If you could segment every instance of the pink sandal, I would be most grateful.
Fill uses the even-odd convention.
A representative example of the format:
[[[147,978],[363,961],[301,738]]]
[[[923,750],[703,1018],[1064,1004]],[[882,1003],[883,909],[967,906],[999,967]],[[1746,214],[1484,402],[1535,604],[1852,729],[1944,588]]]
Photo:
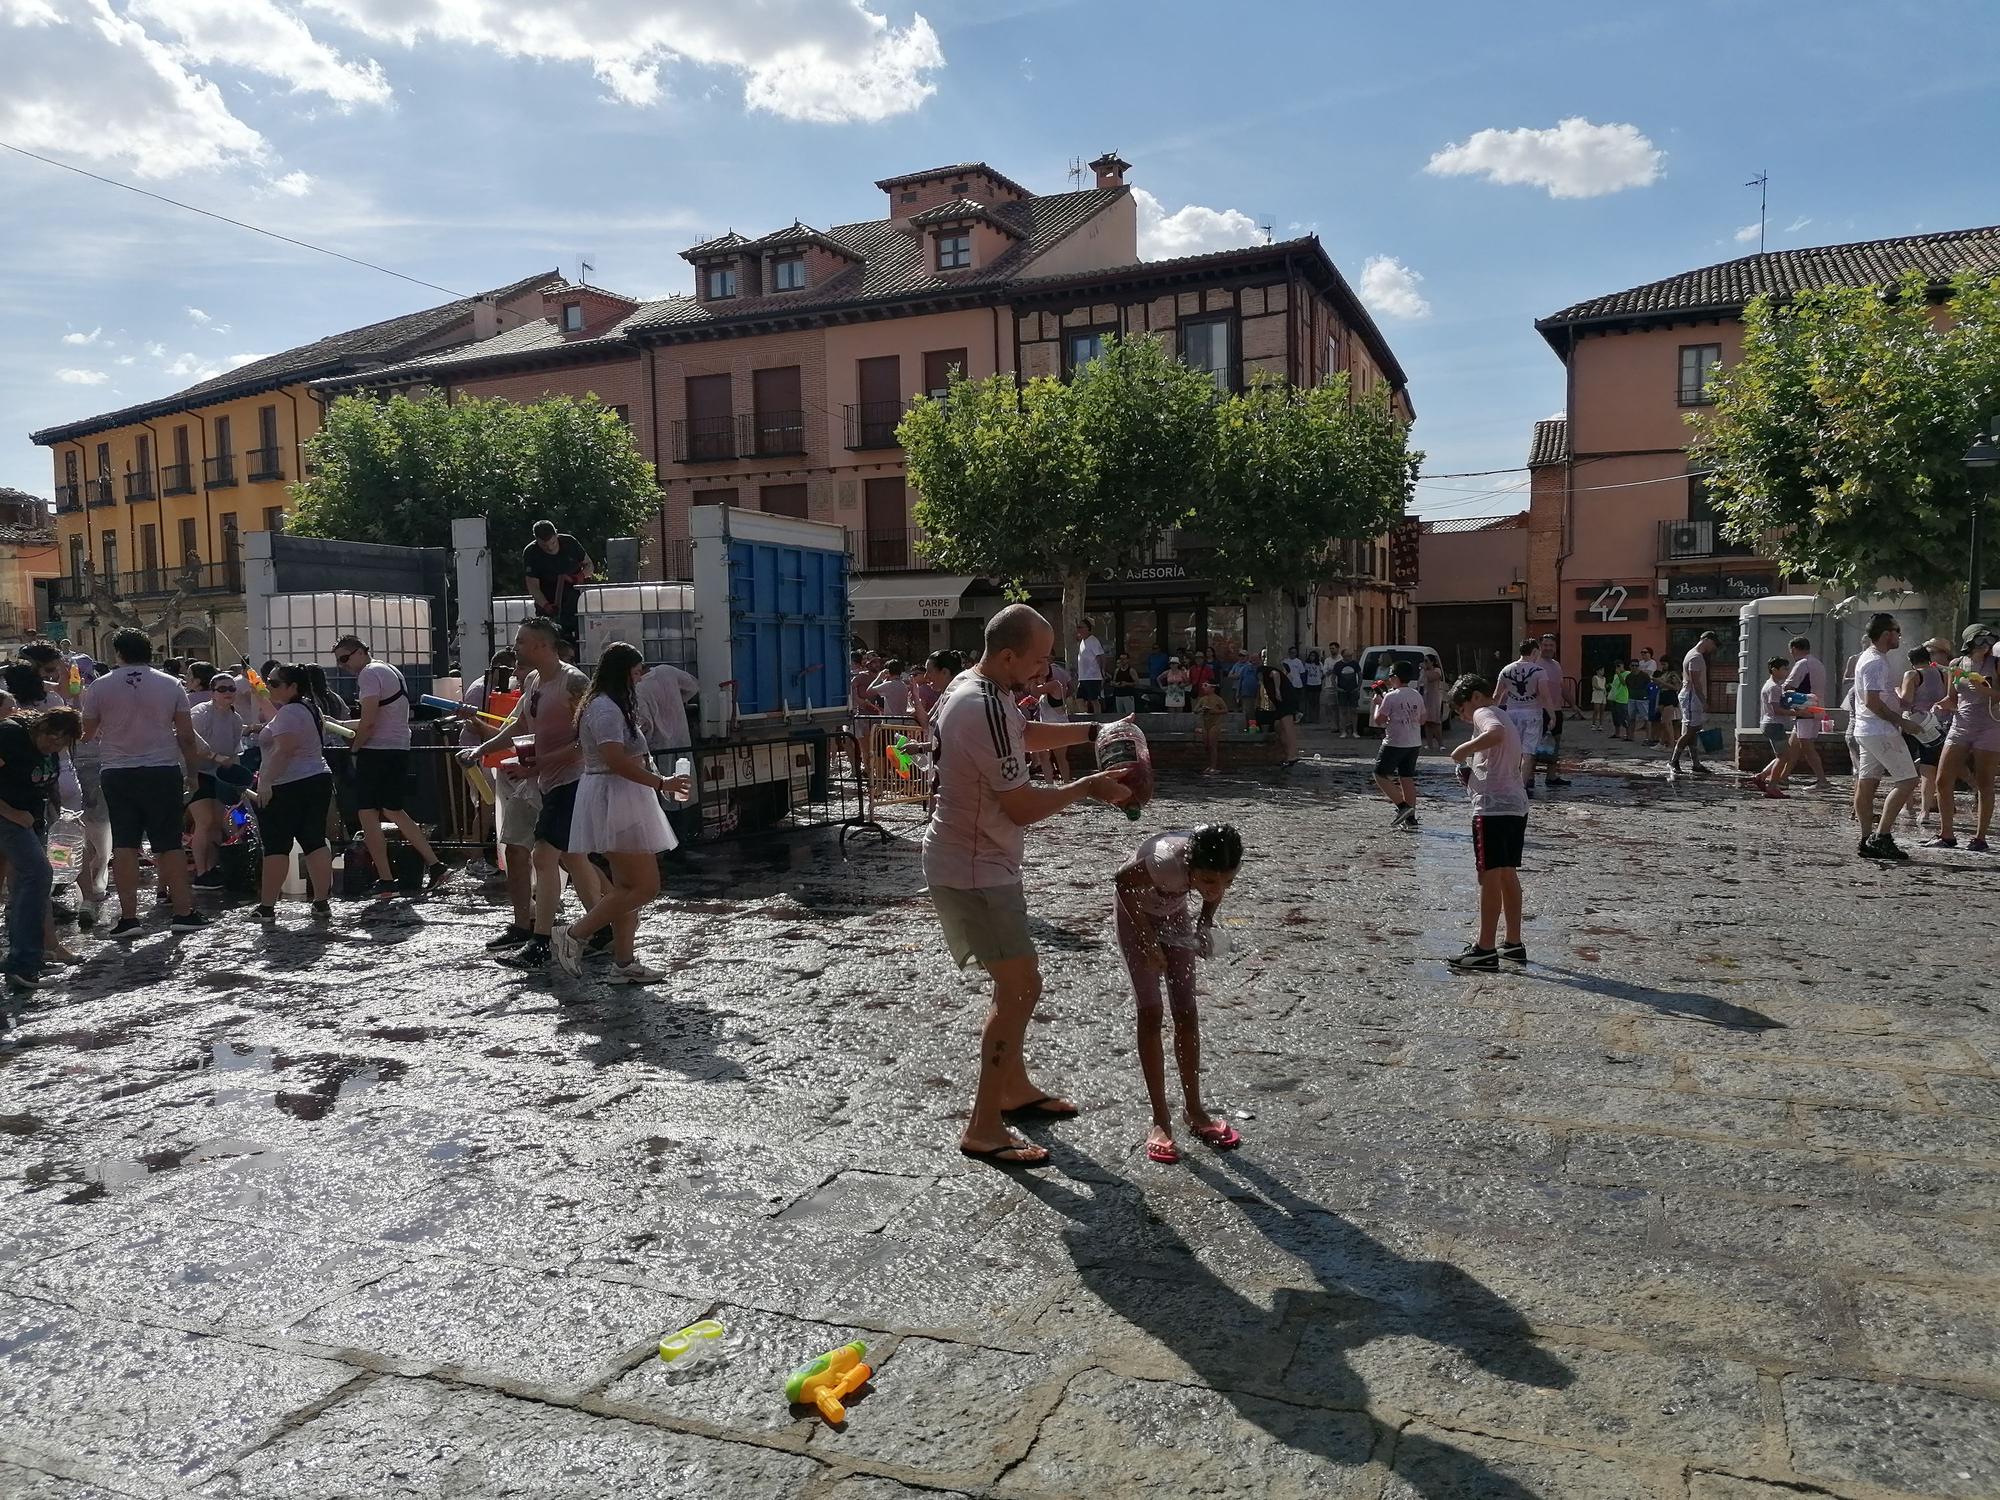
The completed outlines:
[[[1196,1129],[1195,1134],[1205,1143],[1218,1150],[1231,1150],[1241,1145],[1242,1138],[1232,1125],[1224,1121],[1213,1121],[1207,1126]]]
[[[1168,1165],[1179,1164],[1181,1158],[1177,1146],[1171,1142],[1162,1143],[1149,1141],[1146,1147],[1146,1154],[1149,1160],[1159,1164]]]

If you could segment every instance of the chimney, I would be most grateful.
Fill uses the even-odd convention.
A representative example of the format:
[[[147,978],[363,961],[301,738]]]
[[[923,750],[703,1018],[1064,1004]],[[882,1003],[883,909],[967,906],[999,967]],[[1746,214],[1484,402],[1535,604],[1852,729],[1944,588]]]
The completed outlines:
[[[474,299],[471,311],[473,340],[483,341],[496,335],[499,331],[498,307],[490,294],[482,294]]]
[[[1108,151],[1088,164],[1096,174],[1096,187],[1100,189],[1125,186],[1124,175],[1132,165],[1119,157],[1115,151]]]

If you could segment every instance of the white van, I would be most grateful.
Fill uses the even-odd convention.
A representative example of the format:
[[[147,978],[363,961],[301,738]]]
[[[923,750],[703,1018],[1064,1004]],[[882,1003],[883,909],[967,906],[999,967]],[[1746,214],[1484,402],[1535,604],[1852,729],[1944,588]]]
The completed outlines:
[[[1419,645],[1377,645],[1365,648],[1358,657],[1363,693],[1358,729],[1363,736],[1372,736],[1380,732],[1370,725],[1369,719],[1377,694],[1374,685],[1389,675],[1396,661],[1412,662],[1420,670],[1416,683],[1421,686],[1421,670],[1428,664],[1442,665],[1440,656],[1433,648]]]

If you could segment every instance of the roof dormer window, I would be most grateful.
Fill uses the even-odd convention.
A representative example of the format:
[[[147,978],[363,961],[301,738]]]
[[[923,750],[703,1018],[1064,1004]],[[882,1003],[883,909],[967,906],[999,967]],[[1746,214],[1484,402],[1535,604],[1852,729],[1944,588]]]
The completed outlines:
[[[582,303],[565,303],[562,310],[562,327],[565,332],[581,332],[585,325],[584,312]]]
[[[969,231],[962,230],[938,235],[936,240],[937,252],[937,268],[941,271],[970,268],[972,261],[972,237]]]
[[[737,273],[734,267],[714,267],[706,272],[707,299],[712,300],[730,298],[737,296]]]
[[[773,260],[773,288],[778,291],[804,290],[807,280],[804,256],[784,256]]]

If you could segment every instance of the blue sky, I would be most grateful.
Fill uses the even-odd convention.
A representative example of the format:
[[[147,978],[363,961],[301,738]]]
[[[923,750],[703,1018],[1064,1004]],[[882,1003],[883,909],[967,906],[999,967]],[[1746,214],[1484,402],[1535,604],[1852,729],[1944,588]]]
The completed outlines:
[[[873,217],[878,177],[958,159],[981,158],[1039,191],[1062,190],[1069,161],[1115,147],[1144,191],[1144,248],[1162,255],[1315,231],[1377,316],[1409,374],[1430,474],[1521,465],[1532,422],[1562,408],[1562,373],[1531,321],[1571,302],[1754,250],[1736,237],[1758,216],[1752,174],[1771,173],[1771,249],[1966,227],[2000,221],[1999,30],[1984,0],[1682,0],[1678,3],[1188,3],[1184,0],[597,0],[0,0],[0,139],[468,293],[588,256],[602,285],[651,297],[691,286],[678,250],[711,233]],[[49,494],[51,470],[27,431],[169,393],[231,364],[442,299],[436,294],[1,152],[0,483]],[[1500,479],[1427,482],[1418,495],[1424,514],[1495,514],[1523,504]]]

